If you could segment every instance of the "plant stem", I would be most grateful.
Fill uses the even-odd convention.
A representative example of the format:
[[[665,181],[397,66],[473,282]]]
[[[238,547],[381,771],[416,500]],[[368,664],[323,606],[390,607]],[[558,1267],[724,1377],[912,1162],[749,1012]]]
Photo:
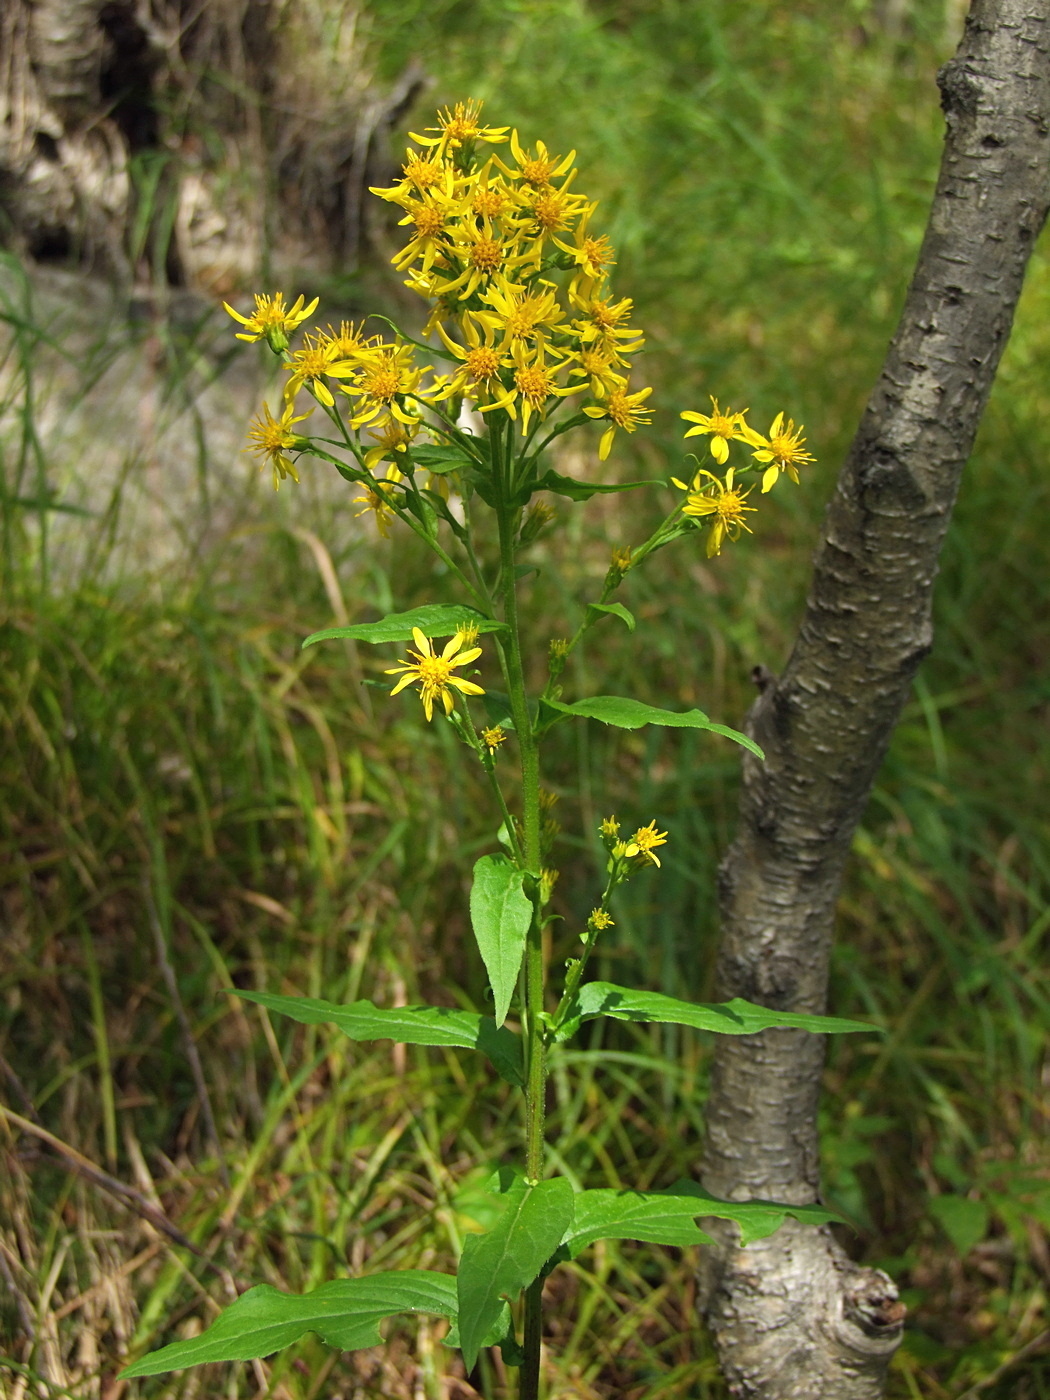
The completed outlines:
[[[525,1020],[527,1043],[526,1107],[526,1179],[537,1182],[542,1176],[544,1152],[545,1040],[540,1016],[544,1009],[545,976],[536,884],[541,862],[538,746],[529,712],[521,651],[514,565],[513,510],[506,498],[513,468],[513,429],[511,425],[504,441],[498,431],[493,434],[493,474],[496,485],[504,619],[509,629],[509,640],[505,650],[508,686],[522,769],[524,856],[527,876],[526,887],[535,904],[525,952]],[[520,1400],[538,1400],[542,1319],[542,1280],[535,1281],[525,1293],[524,1361],[521,1369]]]

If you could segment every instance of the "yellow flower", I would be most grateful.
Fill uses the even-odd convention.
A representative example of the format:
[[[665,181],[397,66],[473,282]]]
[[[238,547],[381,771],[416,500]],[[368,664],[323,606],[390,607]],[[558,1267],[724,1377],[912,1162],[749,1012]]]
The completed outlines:
[[[503,337],[503,342],[512,345],[518,342],[537,343],[545,340],[544,332],[558,330],[566,314],[559,303],[556,291],[550,283],[539,283],[543,290],[527,291],[506,284],[490,286],[482,295],[482,299],[490,309],[470,313],[472,317]]]
[[[492,727],[483,729],[481,736],[484,743],[491,753],[496,752],[501,745],[505,742],[508,736],[500,724]]]
[[[799,483],[798,467],[816,461],[803,447],[802,424],[796,429],[792,420],[788,419],[785,426],[785,416],[781,411],[774,419],[767,439],[746,425],[741,435],[751,446],[759,448],[752,454],[756,461],[769,464],[762,478],[762,493],[768,492],[777,480],[781,472],[786,472],[795,484]]]
[[[589,928],[595,931],[600,931],[610,927],[614,926],[614,922],[606,911],[601,908],[597,908],[591,911],[588,921]]]
[[[699,471],[689,486],[673,477],[674,486],[689,493],[682,509],[684,514],[695,517],[713,516],[711,532],[709,536],[706,551],[709,558],[720,554],[722,542],[726,537],[736,541],[742,529],[751,532],[743,518],[745,512],[752,512],[756,509],[745,504],[752,487],[745,492],[734,486],[734,468],[729,468],[724,483],[707,470]],[[707,478],[707,485],[703,484],[703,478]]]
[[[390,503],[396,483],[403,479],[402,474],[394,465],[388,467],[386,480],[376,480],[372,486],[362,485],[362,494],[353,498],[352,503],[362,503],[362,509],[354,514],[356,518],[370,511],[374,514],[376,526],[382,539],[389,538],[389,526],[396,517]]]
[[[630,340],[638,343],[615,347],[624,353],[631,353],[644,343],[642,333],[626,324],[633,310],[633,302],[628,297],[614,303],[611,298],[602,298],[591,295],[581,295],[577,288],[570,292],[571,303],[584,314],[573,323],[583,344],[596,340],[606,347],[617,340]]]
[[[378,463],[395,453],[404,454],[422,425],[419,419],[408,425],[392,417],[385,421],[374,425],[369,431],[369,436],[373,438],[377,445],[367,450],[364,458],[367,468],[374,470]]]
[[[292,417],[292,405],[286,406],[279,420],[274,419],[268,407],[264,403],[263,413],[252,422],[248,435],[253,441],[247,450],[269,458],[272,465],[274,488],[278,489],[281,480],[289,476],[298,483],[299,479],[294,465],[287,455],[288,451],[308,444],[292,431],[292,425],[304,420],[308,414]]]
[[[464,211],[464,204],[437,192],[424,196],[421,200],[406,199],[401,201],[407,212],[398,226],[414,225],[415,233],[408,243],[391,261],[397,271],[405,271],[417,258],[422,257],[419,271],[424,274],[428,272],[435,261],[444,256],[451,227]]]
[[[542,140],[537,142],[535,156],[520,146],[518,134],[516,130],[511,132],[510,145],[517,168],[508,166],[499,157],[495,157],[495,162],[508,177],[535,188],[541,188],[551,185],[554,180],[570,172],[576,153],[572,150],[567,157],[551,156]],[[566,185],[572,177],[569,173]]]
[[[655,821],[651,821],[646,827],[638,829],[626,844],[622,854],[628,858],[641,856],[645,860],[659,867],[661,863],[659,858],[655,854],[653,848],[666,843],[667,833],[659,833],[656,829]]]
[[[480,337],[473,320],[464,318],[463,331],[467,343],[465,347],[452,340],[439,323],[435,328],[446,348],[462,362],[462,366],[452,377],[441,393],[442,399],[466,392],[474,401],[482,401],[490,396],[493,390],[502,391],[499,375],[502,368],[510,366],[513,362],[503,352],[502,346],[495,346],[491,325],[483,324],[484,338]]]
[[[617,839],[621,825],[614,815],[602,820],[600,828],[600,833],[603,840],[607,845]]]
[[[704,415],[696,412],[684,411],[679,416],[684,420],[698,425],[685,432],[686,439],[696,435],[712,434],[710,447],[711,455],[722,466],[729,456],[728,442],[732,440],[752,440],[746,436],[751,431],[744,423],[745,410],[741,412],[720,411],[717,399],[711,397],[712,415]]]
[[[414,349],[412,345],[385,345],[380,347],[357,367],[357,376],[351,384],[339,386],[342,392],[358,401],[350,424],[355,430],[383,415],[396,418],[408,427],[418,423],[418,415],[410,411],[403,402],[405,395],[415,395],[425,369],[416,367],[413,361]]]
[[[639,425],[647,424],[652,421],[648,411],[643,402],[652,392],[652,388],[648,387],[633,394],[627,392],[627,384],[620,380],[598,405],[585,406],[583,412],[592,418],[608,420],[609,426],[601,438],[598,457],[603,461],[608,457],[616,429],[622,428],[629,433],[634,432]]]
[[[410,132],[411,139],[423,146],[434,147],[443,155],[448,151],[454,151],[479,139],[492,143],[507,141],[507,127],[498,128],[482,126],[478,123],[483,102],[471,99],[464,103],[457,103],[453,109],[446,108],[438,112],[438,126],[425,128],[425,132],[436,132],[434,136]]]
[[[454,169],[441,158],[440,153],[433,153],[427,157],[408,148],[406,152],[406,161],[402,168],[404,178],[398,185],[388,188],[370,187],[370,193],[391,202],[402,202],[414,193],[422,194],[439,189],[451,194],[455,188],[456,176]]]
[[[428,284],[427,295],[446,297],[455,291],[460,301],[467,301],[477,290],[487,290],[494,280],[504,278],[510,271],[527,263],[537,264],[539,248],[522,250],[519,238],[484,216],[479,225],[470,220],[461,224],[450,233],[447,257],[461,268],[454,276],[446,279],[440,271],[431,271],[428,278],[422,272],[408,283],[415,289]]]
[[[416,660],[400,662],[395,668],[387,668],[385,673],[389,675],[404,673],[391,692],[392,697],[411,684],[420,684],[420,696],[428,723],[432,718],[435,698],[440,700],[447,715],[454,709],[453,688],[465,695],[480,695],[485,693],[482,687],[452,674],[454,669],[471,662],[481,655],[481,648],[475,646],[463,651],[464,633],[457,632],[439,655],[435,653],[432,641],[417,628],[413,628],[412,634],[417,650],[409,652]]]
[[[577,269],[577,281],[581,276],[586,284],[597,283],[603,279],[609,267],[615,265],[614,250],[606,236],[593,237],[588,234],[589,221],[597,208],[596,202],[585,206],[580,224],[575,232],[573,245],[552,235],[552,241],[571,258]]]
[[[309,305],[304,307],[304,298],[301,294],[291,308],[285,308],[283,292],[277,292],[273,297],[255,294],[255,312],[246,318],[224,301],[223,306],[232,317],[246,327],[247,333],[236,333],[236,338],[250,343],[266,338],[272,349],[278,353],[287,348],[289,335],[306,319],[311,316],[319,303],[319,298],[315,298]]]
[[[315,339],[319,345],[332,345],[338,359],[346,359],[359,358],[373,350],[379,341],[379,336],[365,337],[364,332],[364,320],[357,327],[351,322],[342,319],[338,332],[329,324],[327,332],[318,332]]]
[[[330,409],[334,404],[334,399],[330,390],[324,382],[324,375],[336,378],[346,378],[355,373],[357,366],[353,360],[341,358],[337,340],[327,337],[315,337],[305,335],[303,348],[291,354],[288,367],[292,372],[284,391],[284,400],[291,402],[302,386],[307,383],[319,402]]]
[[[513,357],[515,368],[511,385],[495,402],[480,406],[479,411],[483,413],[502,407],[514,419],[517,415],[517,399],[521,400],[523,432],[527,432],[531,415],[536,412],[542,419],[552,398],[560,398],[582,390],[585,386],[581,384],[559,387],[554,376],[562,364],[546,365],[544,346],[538,346],[531,358],[523,344],[514,346]]]
[[[584,344],[578,352],[578,365],[569,371],[570,377],[577,376],[589,378],[591,392],[597,397],[603,397],[623,385],[623,376],[617,373],[613,366],[626,367],[628,362],[622,359],[615,350],[601,346]]]

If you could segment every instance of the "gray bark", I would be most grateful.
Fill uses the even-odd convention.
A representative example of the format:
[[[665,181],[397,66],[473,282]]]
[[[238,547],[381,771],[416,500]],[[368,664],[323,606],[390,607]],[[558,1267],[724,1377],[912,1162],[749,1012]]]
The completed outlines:
[[[1012,322],[1029,256],[1050,202],[1050,0],[974,0],[958,52],[938,75],[947,125],[940,175],[923,245],[899,326],[830,502],[802,627],[781,678],[762,672],[747,728],[767,753],[766,763],[745,759],[738,835],[719,872],[722,936],[718,967],[720,993],[794,1011],[824,1011],[836,897],[851,840],[918,666],[932,645],[931,596],[939,555],[958,487]],[[887,1276],[851,1263],[829,1232],[790,1223],[768,1240],[741,1251],[730,1228],[708,1221],[720,1244],[704,1254],[701,1302],[733,1394],[763,1400],[873,1400],[883,1394],[885,1369],[899,1340],[905,1310]],[[767,1198],[799,1203],[817,1199],[819,1157],[816,1117],[823,1057],[822,1038],[784,1031],[717,1041],[702,1177],[709,1190],[732,1199]]]
[[[262,0],[0,0],[0,241],[35,259],[99,267],[144,289],[172,282],[223,296],[254,285],[264,267],[347,271],[362,250],[361,194],[370,183],[387,182],[389,133],[424,84],[414,69],[389,91],[377,92],[365,59],[354,6],[348,4],[327,15],[316,7],[280,7]]]

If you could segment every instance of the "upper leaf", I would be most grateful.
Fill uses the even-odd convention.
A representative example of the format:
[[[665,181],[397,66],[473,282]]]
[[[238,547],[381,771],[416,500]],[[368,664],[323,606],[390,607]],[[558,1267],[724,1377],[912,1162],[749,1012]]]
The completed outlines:
[[[796,1028],[816,1033],[877,1032],[880,1028],[871,1024],[841,1018],[779,1011],[755,1005],[738,998],[726,1003],[711,1004],[691,1003],[658,993],[631,989],[600,981],[583,984],[566,1010],[565,1018],[556,1030],[556,1040],[565,1040],[575,1033],[581,1022],[602,1015],[625,1021],[679,1024],[723,1034],[751,1034],[771,1028]]]
[[[505,625],[466,605],[443,605],[431,604],[402,613],[390,614],[378,621],[350,626],[324,629],[309,635],[302,644],[303,648],[327,639],[351,639],[374,644],[412,639],[413,629],[418,628],[426,637],[435,638],[449,636],[467,626],[475,626],[480,634],[507,630]]]
[[[387,1317],[412,1311],[455,1318],[457,1309],[456,1280],[451,1276],[423,1270],[409,1270],[330,1282],[305,1295],[286,1294],[265,1283],[250,1289],[220,1314],[211,1327],[197,1338],[176,1342],[147,1355],[121,1373],[124,1378],[158,1374],[206,1362],[250,1360],[265,1357],[299,1340],[305,1333],[314,1332],[327,1344],[348,1351],[380,1344],[379,1322]]]
[[[521,1178],[510,1188],[506,1207],[491,1232],[466,1237],[457,1277],[459,1343],[468,1373],[474,1366],[479,1351],[500,1316],[506,1298],[514,1298],[532,1283],[560,1244],[573,1219],[574,1192],[567,1178],[557,1178],[529,1186]]]
[[[632,633],[636,626],[636,621],[632,613],[623,605],[619,603],[590,603],[587,608],[588,613],[610,614],[619,617],[627,626]]]
[[[568,705],[556,700],[544,701],[553,709],[563,714],[595,719],[607,724],[630,730],[649,724],[707,730],[727,737],[746,748],[760,758],[764,758],[763,751],[750,737],[728,727],[712,721],[698,709],[681,712],[668,711],[631,699],[609,696],[596,696]]]
[[[599,1239],[623,1239],[682,1247],[713,1242],[695,1225],[696,1205],[692,1199],[667,1193],[600,1189],[582,1191],[576,1195],[574,1220],[563,1241],[571,1258]]]
[[[440,475],[459,471],[474,465],[475,460],[462,448],[450,445],[424,445],[411,448],[411,456],[414,462],[432,474]]]
[[[589,481],[584,481],[549,470],[532,483],[532,490],[547,490],[570,498],[577,501],[586,501],[596,494],[616,493],[650,485],[662,485],[663,483],[645,481],[610,484],[602,484]]]
[[[695,1223],[698,1217],[714,1217],[734,1220],[739,1226],[741,1246],[775,1233],[788,1215],[812,1225],[841,1220],[840,1216],[817,1205],[792,1206],[762,1201],[723,1202],[692,1182],[682,1179],[663,1191],[595,1190],[577,1193],[574,1220],[562,1241],[570,1258],[598,1239],[625,1239],[680,1247],[713,1242]]]
[[[476,1049],[487,1056],[502,1078],[520,1088],[524,1083],[522,1042],[514,1032],[477,1013],[443,1007],[425,1006],[378,1009],[369,999],[341,1005],[317,999],[238,991],[236,995],[306,1024],[331,1024],[354,1040],[365,1041],[387,1039],[401,1043]]]
[[[515,989],[533,913],[532,903],[523,891],[523,872],[503,854],[492,854],[481,858],[475,863],[470,900],[470,912],[474,934],[488,973],[494,996],[496,1025],[502,1027]]]

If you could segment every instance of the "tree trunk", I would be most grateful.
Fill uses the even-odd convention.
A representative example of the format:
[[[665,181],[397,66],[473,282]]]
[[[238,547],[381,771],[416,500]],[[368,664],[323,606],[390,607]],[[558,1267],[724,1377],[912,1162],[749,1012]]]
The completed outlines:
[[[361,234],[361,196],[369,184],[388,176],[385,138],[422,87],[422,75],[412,69],[388,92],[377,92],[363,55],[355,8],[349,2],[327,16],[315,7],[278,6],[267,0],[0,0],[0,241],[35,259],[98,268],[139,285],[183,284],[222,296],[254,283],[265,268],[346,272],[356,264]]]
[[[847,852],[918,665],[932,645],[931,598],[938,557],[963,471],[1010,327],[1028,259],[1050,201],[1050,0],[974,0],[958,52],[938,76],[947,125],[942,165],[926,234],[899,326],[830,502],[803,623],[786,669],[779,680],[763,671],[747,727],[766,753],[766,763],[745,757],[738,835],[721,868],[720,993],[792,1011],[824,1011],[835,905]],[[789,1223],[769,1239],[741,1251],[730,1226],[707,1221],[720,1244],[704,1254],[701,1300],[732,1394],[764,1400],[874,1400],[883,1393],[885,1370],[900,1337],[905,1309],[886,1275],[851,1263],[829,1232]],[[717,1039],[702,1178],[706,1187],[722,1197],[808,1202],[817,1198],[819,1156],[816,1117],[823,1057],[822,1040],[796,1031]]]

